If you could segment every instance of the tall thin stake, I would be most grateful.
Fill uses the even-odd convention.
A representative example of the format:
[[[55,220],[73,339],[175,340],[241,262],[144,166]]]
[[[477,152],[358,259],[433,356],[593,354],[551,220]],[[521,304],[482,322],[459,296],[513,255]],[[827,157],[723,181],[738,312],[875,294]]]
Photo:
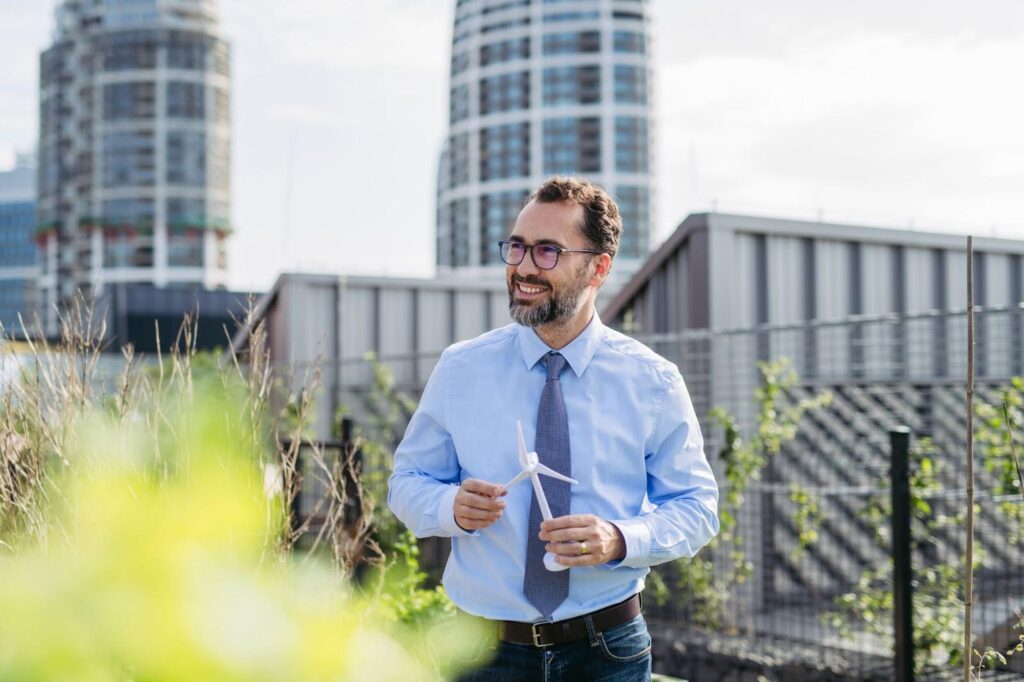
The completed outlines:
[[[973,678],[972,616],[973,600],[973,545],[974,523],[974,480],[973,457],[973,410],[974,388],[974,317],[973,236],[967,236],[967,389],[966,393],[967,405],[967,431],[966,435],[967,449],[967,527],[966,550],[965,616],[964,631],[964,682],[971,682]]]

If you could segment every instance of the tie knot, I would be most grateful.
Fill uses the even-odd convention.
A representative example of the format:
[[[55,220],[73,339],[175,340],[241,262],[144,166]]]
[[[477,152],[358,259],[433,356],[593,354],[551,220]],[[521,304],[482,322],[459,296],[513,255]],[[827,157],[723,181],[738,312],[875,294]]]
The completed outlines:
[[[558,380],[561,372],[565,367],[567,363],[565,357],[558,353],[550,352],[545,357],[547,372],[547,381]]]

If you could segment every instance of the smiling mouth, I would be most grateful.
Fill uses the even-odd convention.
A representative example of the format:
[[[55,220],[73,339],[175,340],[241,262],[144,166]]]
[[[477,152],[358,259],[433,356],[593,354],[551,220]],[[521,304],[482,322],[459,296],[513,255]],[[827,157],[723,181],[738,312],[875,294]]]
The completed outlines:
[[[540,294],[547,290],[547,288],[539,286],[527,284],[522,282],[516,282],[516,290],[520,293],[530,296]]]

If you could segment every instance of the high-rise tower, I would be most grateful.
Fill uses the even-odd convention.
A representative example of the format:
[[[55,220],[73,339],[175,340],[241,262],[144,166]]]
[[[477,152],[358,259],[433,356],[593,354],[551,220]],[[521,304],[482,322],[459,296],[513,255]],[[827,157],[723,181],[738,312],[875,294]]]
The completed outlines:
[[[218,34],[213,0],[63,0],[57,8],[54,43],[41,55],[38,196],[41,312],[47,332],[56,330],[54,304],[66,305],[78,290],[97,295],[112,283],[141,282],[163,287],[187,286],[224,287],[227,273],[225,240],[230,228],[230,73],[229,46]]]
[[[638,259],[647,253],[650,243],[651,189],[651,137],[647,0],[456,0],[452,45],[448,133],[438,166],[437,261],[440,270],[500,264],[496,242],[506,236],[527,194],[547,177],[556,174],[575,174],[602,185],[618,202],[623,215],[624,230],[619,258]]]

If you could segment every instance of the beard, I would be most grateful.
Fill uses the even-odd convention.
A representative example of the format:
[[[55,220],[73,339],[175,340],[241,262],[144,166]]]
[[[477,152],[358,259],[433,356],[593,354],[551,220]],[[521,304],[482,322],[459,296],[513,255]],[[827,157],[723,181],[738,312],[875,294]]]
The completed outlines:
[[[582,307],[585,300],[589,271],[589,262],[581,267],[561,290],[553,288],[551,284],[538,277],[520,277],[514,274],[508,279],[509,305],[510,316],[516,323],[530,327],[535,327],[562,323],[572,318]],[[517,281],[530,285],[547,287],[549,291],[546,300],[538,304],[531,305],[518,303],[515,299],[515,289]]]

